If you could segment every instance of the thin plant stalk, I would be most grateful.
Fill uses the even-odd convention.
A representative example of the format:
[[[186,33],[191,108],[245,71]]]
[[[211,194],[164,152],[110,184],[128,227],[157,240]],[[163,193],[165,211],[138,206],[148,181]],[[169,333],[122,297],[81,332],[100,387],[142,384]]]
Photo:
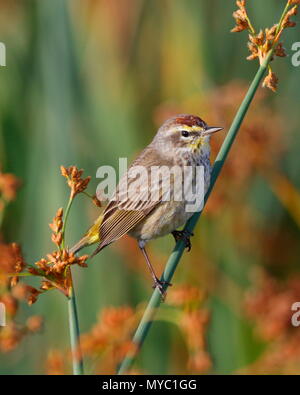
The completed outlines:
[[[239,130],[242,122],[246,114],[256,92],[264,76],[273,53],[273,49],[268,54],[259,68],[239,109],[235,117],[224,141],[214,163],[211,176],[210,186],[204,198],[204,204],[206,203],[212,191],[216,181],[222,169],[229,152]],[[118,374],[125,374],[131,367],[137,354],[141,348],[146,337],[152,325],[156,312],[160,305],[161,301],[161,294],[156,288],[152,295],[132,340],[134,346],[134,351],[129,352],[125,357],[119,367]],[[171,280],[183,254],[185,247],[184,243],[181,239],[177,243],[169,258],[161,278],[166,284],[164,288],[166,291]],[[184,229],[190,232],[194,230],[202,211],[194,214],[186,224]]]
[[[68,302],[69,327],[72,356],[73,375],[83,375],[84,373],[83,359],[80,344],[80,335],[78,315],[77,310],[75,292],[72,284],[69,289]],[[70,272],[69,274],[71,277],[71,282],[73,285],[71,270],[69,267]]]
[[[84,375],[83,359],[80,343],[80,333],[78,316],[75,293],[72,276],[71,269],[69,266],[67,275],[70,279],[70,283],[68,297],[68,308],[69,324],[70,340],[72,357],[73,373],[75,375]],[[65,232],[67,221],[71,207],[74,199],[70,197],[66,210],[65,215],[62,231],[62,248],[65,248]]]
[[[65,234],[66,226],[68,218],[73,201],[74,200],[72,196],[70,196],[65,212],[65,216],[62,228],[62,248],[65,248]]]

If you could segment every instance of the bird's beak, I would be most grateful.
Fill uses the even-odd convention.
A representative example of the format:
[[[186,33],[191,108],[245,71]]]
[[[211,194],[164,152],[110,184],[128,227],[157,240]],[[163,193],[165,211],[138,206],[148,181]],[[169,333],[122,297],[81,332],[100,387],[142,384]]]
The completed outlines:
[[[208,126],[203,133],[205,135],[210,135],[222,130],[224,129],[221,127],[212,127]]]

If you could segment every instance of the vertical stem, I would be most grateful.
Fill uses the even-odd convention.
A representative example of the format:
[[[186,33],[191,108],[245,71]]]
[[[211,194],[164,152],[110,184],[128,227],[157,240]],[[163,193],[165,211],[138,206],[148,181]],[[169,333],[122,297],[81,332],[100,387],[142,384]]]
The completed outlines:
[[[205,196],[205,204],[211,192],[220,173],[232,145],[254,96],[265,73],[273,51],[270,51],[254,78],[244,99],[234,119],[215,161],[212,171],[210,186]],[[135,346],[135,350],[130,352],[126,355],[119,368],[118,374],[124,374],[129,370],[147,335],[152,325],[155,314],[161,303],[161,295],[156,288],[153,293],[134,336],[132,341]],[[170,283],[185,248],[184,243],[181,239],[176,244],[175,248],[171,254],[167,263],[163,274],[161,280]],[[201,214],[201,212],[194,214],[186,224],[185,230],[192,232],[196,225]],[[168,289],[168,285],[165,285],[164,289]]]
[[[68,302],[69,328],[72,358],[73,370],[73,375],[84,375],[83,360],[82,353],[80,345],[80,335],[78,315],[76,303],[76,299],[71,270],[71,267],[69,267],[66,275],[69,276],[70,282]],[[73,201],[72,194],[69,199],[67,207],[65,212],[65,216],[62,231],[62,248],[65,248],[65,234],[66,226],[69,214]]]
[[[66,226],[69,214],[74,198],[71,196],[70,196],[65,213],[63,224],[62,231],[62,248],[65,248],[65,234]]]
[[[80,344],[80,335],[78,315],[77,310],[76,303],[76,299],[73,285],[71,285],[69,291],[68,300],[69,325],[72,358],[73,368],[73,375],[84,375],[83,360]],[[72,284],[71,270],[69,267],[69,274],[71,277],[71,284]]]

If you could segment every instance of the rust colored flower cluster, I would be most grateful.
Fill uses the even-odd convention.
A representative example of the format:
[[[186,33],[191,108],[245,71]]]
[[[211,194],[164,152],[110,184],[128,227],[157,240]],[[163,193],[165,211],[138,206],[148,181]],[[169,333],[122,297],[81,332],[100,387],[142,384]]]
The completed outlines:
[[[64,375],[68,373],[64,357],[63,352],[59,350],[50,350],[47,357],[46,364],[46,374],[51,375]]]
[[[293,336],[281,338],[268,347],[266,351],[251,365],[237,373],[240,374],[260,374],[264,375],[268,374],[283,375],[298,375],[300,367],[299,354],[300,356],[300,336],[299,332],[295,332]]]
[[[83,334],[81,340],[82,350],[85,355],[94,359],[96,358],[99,360],[98,364],[99,368],[95,368],[100,372],[110,374],[114,373],[118,365],[124,357],[126,353],[130,351],[134,352],[135,347],[130,340],[132,332],[133,331],[137,321],[137,314],[131,307],[125,306],[120,307],[107,307],[100,312],[98,321],[89,333]]]
[[[26,335],[37,332],[41,327],[43,319],[39,316],[32,316],[23,324],[18,324],[15,319],[19,309],[19,304],[21,301],[28,300],[27,297],[30,293],[18,292],[23,285],[19,283],[19,276],[11,276],[12,272],[17,274],[23,271],[27,264],[24,259],[20,246],[16,243],[8,243],[0,242],[0,303],[3,303],[5,307],[6,326],[0,327],[0,352],[9,352],[16,348]],[[5,209],[6,204],[14,200],[18,189],[21,184],[20,180],[12,174],[6,173],[0,173],[0,211]]]
[[[61,173],[67,180],[68,186],[70,187],[71,191],[71,199],[72,199],[79,193],[84,192],[87,187],[90,181],[91,177],[89,176],[85,178],[82,178],[83,170],[79,170],[76,166],[72,166],[68,167],[61,166]]]
[[[246,303],[246,311],[249,317],[254,321],[256,333],[267,343],[264,351],[256,361],[239,373],[254,374],[298,374],[300,367],[299,354],[300,356],[300,337],[299,328],[293,326],[291,320],[293,312],[291,308],[294,302],[300,300],[300,277],[295,275],[284,281],[277,280],[264,272],[257,286],[247,294]]]
[[[88,255],[86,255],[79,257],[65,249],[60,249],[51,253],[52,254],[47,254],[47,259],[43,258],[37,262],[36,262],[34,267],[29,267],[28,270],[32,275],[40,276],[44,278],[41,283],[40,292],[43,292],[55,288],[59,289],[64,295],[68,296],[71,283],[71,278],[69,270],[70,266],[75,265],[82,267],[87,267],[86,262],[88,258]]]
[[[19,325],[13,320],[9,321],[6,326],[0,328],[0,351],[5,353],[14,350],[20,343],[26,335],[33,334],[40,331],[43,323],[42,317],[38,316],[30,316],[24,325]]]
[[[21,250],[20,246],[15,243],[8,244],[2,243],[0,245],[0,302],[4,304],[6,317],[6,326],[0,328],[0,351],[4,352],[8,352],[17,347],[24,337],[28,334],[34,333],[40,330],[42,323],[42,318],[39,316],[30,316],[25,324],[17,324],[15,318],[19,308],[19,303],[22,301],[29,301],[32,296],[32,291],[34,288],[18,282],[18,277],[10,277],[10,273],[20,273],[26,266]]]
[[[29,304],[32,304],[36,302],[40,294],[51,289],[56,288],[61,291],[64,295],[69,296],[70,288],[72,284],[72,279],[70,269],[71,266],[77,265],[81,267],[87,267],[86,261],[89,255],[77,256],[64,247],[64,221],[67,220],[63,218],[64,212],[62,208],[57,210],[55,217],[49,225],[52,232],[51,239],[58,249],[51,253],[47,254],[45,258],[42,258],[33,265],[29,265],[24,262],[17,246],[13,245],[13,249],[15,255],[13,259],[14,265],[14,270],[10,270],[10,273],[17,273],[13,280],[16,284],[17,280],[17,274],[24,271],[32,275],[41,277],[42,281],[39,289],[29,286],[24,286],[23,291]],[[71,190],[70,197],[71,201],[78,194],[85,190],[90,180],[90,176],[84,179],[81,178],[83,170],[79,170],[74,166],[67,168],[61,166],[61,172],[63,176],[67,178],[69,186]]]
[[[206,350],[206,345],[205,338],[207,326],[209,319],[209,314],[207,310],[200,307],[204,300],[204,292],[198,288],[188,285],[181,285],[169,291],[167,302],[171,305],[177,307],[177,317],[176,322],[179,328],[183,333],[187,346],[189,358],[187,364],[187,371],[190,373],[202,373],[208,371],[212,366],[212,364],[210,356]]]
[[[16,273],[20,273],[26,266],[26,262],[24,260],[21,250],[20,246],[16,243],[4,244],[6,243],[0,243],[0,285],[8,286],[9,284],[13,286],[17,284],[18,280],[17,276],[10,278],[8,274]]]
[[[279,42],[283,32],[286,28],[293,27],[297,24],[291,20],[291,17],[297,14],[297,9],[299,4],[298,0],[290,0],[288,1],[286,10],[281,19],[280,23],[264,30],[257,32],[252,25],[247,13],[246,6],[246,0],[236,1],[238,8],[233,14],[236,24],[236,26],[230,31],[235,32],[240,32],[246,30],[249,32],[249,37],[248,48],[251,54],[247,58],[248,60],[259,59],[261,65],[272,50],[274,55],[280,57],[285,57],[286,55],[282,42]],[[263,83],[263,86],[268,88],[275,92],[278,84],[278,78],[269,66],[268,74]]]
[[[246,310],[249,317],[255,321],[256,325],[256,330],[260,337],[267,341],[273,341],[294,331],[294,328],[291,323],[291,318],[292,314],[291,307],[294,302],[300,300],[300,277],[293,277],[282,283],[264,273],[257,288],[249,292],[246,299]]]
[[[237,6],[238,6],[238,10],[234,11],[233,16],[236,22],[236,26],[230,31],[232,32],[240,32],[242,31],[251,29],[250,21],[247,14],[246,6],[246,2],[245,0],[241,0],[236,2]]]
[[[7,244],[2,243],[0,246],[0,283],[1,289],[5,289],[6,291],[0,298],[4,298],[7,312],[13,317],[16,314],[18,305],[17,300],[26,300],[30,305],[34,299],[35,300],[39,292],[34,288],[28,285],[23,284],[19,284],[19,279],[18,274],[24,271],[28,266],[23,257],[21,249],[19,245],[15,243]],[[14,276],[11,274],[17,274]]]
[[[49,224],[50,229],[53,231],[51,238],[51,239],[55,245],[56,244],[59,248],[61,246],[62,240],[62,236],[63,218],[62,220],[63,214],[63,209],[61,208],[59,209],[58,209],[54,218],[53,217],[53,222]]]
[[[69,269],[71,265],[77,265],[81,267],[87,267],[86,262],[88,258],[88,255],[78,256],[66,249],[61,247],[62,242],[63,214],[63,210],[59,208],[52,222],[49,226],[53,232],[51,239],[58,249],[51,253],[47,254],[46,258],[43,258],[38,261],[32,266],[27,266],[28,271],[31,275],[43,277],[43,279],[39,290],[32,291],[31,298],[29,302],[31,304],[35,302],[39,294],[54,288],[59,289],[64,295],[68,296],[71,284],[71,277]]]
[[[205,310],[197,310],[192,312],[184,313],[182,316],[180,322],[180,326],[182,329],[186,339],[188,347],[189,353],[188,365],[187,366],[189,370],[193,372],[202,373],[208,371],[212,366],[212,362],[210,356],[206,350],[205,334],[206,334],[207,325],[209,321],[209,313]]]
[[[4,274],[1,278],[1,270],[0,273],[0,280],[3,276],[5,282],[10,280],[7,280],[12,277],[11,284],[16,285],[18,281],[18,275],[20,272],[27,273],[34,276],[42,277],[41,287],[37,289],[29,285],[21,284],[17,290],[18,295],[23,295],[22,298],[27,300],[28,304],[30,305],[36,302],[40,294],[51,289],[56,288],[61,291],[64,295],[68,296],[71,284],[71,277],[69,269],[71,265],[77,265],[81,267],[87,267],[86,261],[89,255],[76,256],[67,249],[61,247],[62,240],[63,210],[59,209],[49,227],[53,230],[52,239],[53,243],[57,245],[58,249],[51,253],[47,254],[46,258],[42,258],[33,265],[27,264],[24,260],[20,248],[17,244],[13,243],[1,249],[5,255],[3,262],[6,270]],[[12,274],[16,274],[16,276],[11,277]]]
[[[68,296],[71,284],[71,278],[69,270],[70,266],[75,265],[83,267],[87,267],[86,262],[88,258],[88,255],[84,255],[79,257],[70,252],[66,249],[59,249],[49,254],[48,253],[46,258],[42,258],[33,265],[29,265],[23,262],[21,266],[17,260],[9,274],[18,273],[22,270],[25,274],[27,272],[34,276],[42,277],[41,287],[37,289],[29,285],[21,284],[17,290],[18,295],[22,294],[24,299],[26,299],[29,305],[30,305],[36,302],[40,294],[51,289],[56,288],[61,291],[64,295]],[[18,278],[15,275],[13,279]],[[5,279],[8,278],[6,273]]]
[[[278,84],[278,78],[274,72],[273,73],[271,69],[270,68],[268,74],[265,78],[263,84],[263,86],[268,88],[274,92],[276,92]]]
[[[14,175],[9,173],[0,173],[0,193],[3,198],[8,202],[15,200],[17,192],[21,184],[20,180]]]
[[[1,173],[0,171],[0,212],[4,210],[6,205],[10,202],[15,200],[17,192],[21,184],[20,180],[14,175],[10,173]]]
[[[69,296],[70,288],[72,284],[72,279],[70,269],[71,265],[77,265],[81,267],[87,267],[86,261],[89,255],[77,256],[64,247],[64,225],[63,209],[59,208],[51,224],[49,225],[52,231],[51,239],[57,248],[54,252],[48,254],[33,265],[26,263],[19,245],[15,243],[8,244],[0,243],[0,302],[4,303],[8,322],[6,326],[0,330],[0,350],[5,351],[9,351],[16,347],[27,333],[34,333],[38,331],[42,324],[41,316],[31,316],[24,325],[16,324],[14,318],[17,313],[20,301],[26,301],[30,305],[36,302],[40,294],[50,289],[56,288],[61,291],[64,295]],[[68,180],[68,184],[71,189],[70,199],[72,199],[79,193],[84,191],[88,184],[90,177],[82,179],[83,170],[79,170],[74,166],[67,168],[62,167],[62,173]],[[16,177],[10,174],[0,174],[0,196],[5,204],[15,198],[16,192],[20,184]],[[40,287],[38,289],[24,283],[19,282],[20,277],[29,275],[37,276],[42,278]]]
[[[204,299],[204,295],[202,291],[198,287],[194,287],[187,285],[181,285],[183,286],[178,286],[170,291],[168,295],[168,304],[174,305],[175,306],[182,307],[191,308],[195,306],[197,307],[203,300]]]
[[[16,275],[25,269],[27,265],[23,257],[20,246],[15,243],[8,244],[2,243],[0,245],[0,288],[4,290],[0,297],[0,298],[5,300],[5,303],[7,311],[12,317],[15,316],[18,306],[17,299],[21,300],[26,299],[25,296],[16,298],[12,293],[19,281],[19,277]],[[16,276],[11,277],[15,272]]]
[[[86,360],[90,359],[92,361],[93,371],[94,374],[114,374],[120,362],[128,352],[135,352],[136,348],[131,341],[132,332],[136,326],[140,313],[128,306],[121,306],[119,307],[106,307],[100,312],[96,324],[92,327],[90,331],[81,336],[81,348]],[[57,375],[68,374],[70,367],[70,353],[65,353],[59,350],[50,350],[46,363],[46,374]],[[126,374],[142,374],[142,372],[136,369],[132,369]]]

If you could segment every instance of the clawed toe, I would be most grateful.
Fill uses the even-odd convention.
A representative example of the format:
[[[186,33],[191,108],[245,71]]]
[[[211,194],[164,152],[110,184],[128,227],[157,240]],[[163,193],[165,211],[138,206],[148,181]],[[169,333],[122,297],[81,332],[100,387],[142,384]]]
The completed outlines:
[[[180,241],[178,240],[183,240],[186,248],[188,249],[188,253],[191,249],[192,245],[190,239],[190,237],[194,235],[193,233],[186,230],[182,230],[184,231],[173,231],[172,234],[174,237],[176,242]]]
[[[172,286],[172,284],[166,281],[162,281],[157,278],[157,280],[156,278],[152,287],[153,289],[157,288],[161,295],[162,299],[163,300],[164,300],[166,295],[166,291],[165,287],[168,286]]]

